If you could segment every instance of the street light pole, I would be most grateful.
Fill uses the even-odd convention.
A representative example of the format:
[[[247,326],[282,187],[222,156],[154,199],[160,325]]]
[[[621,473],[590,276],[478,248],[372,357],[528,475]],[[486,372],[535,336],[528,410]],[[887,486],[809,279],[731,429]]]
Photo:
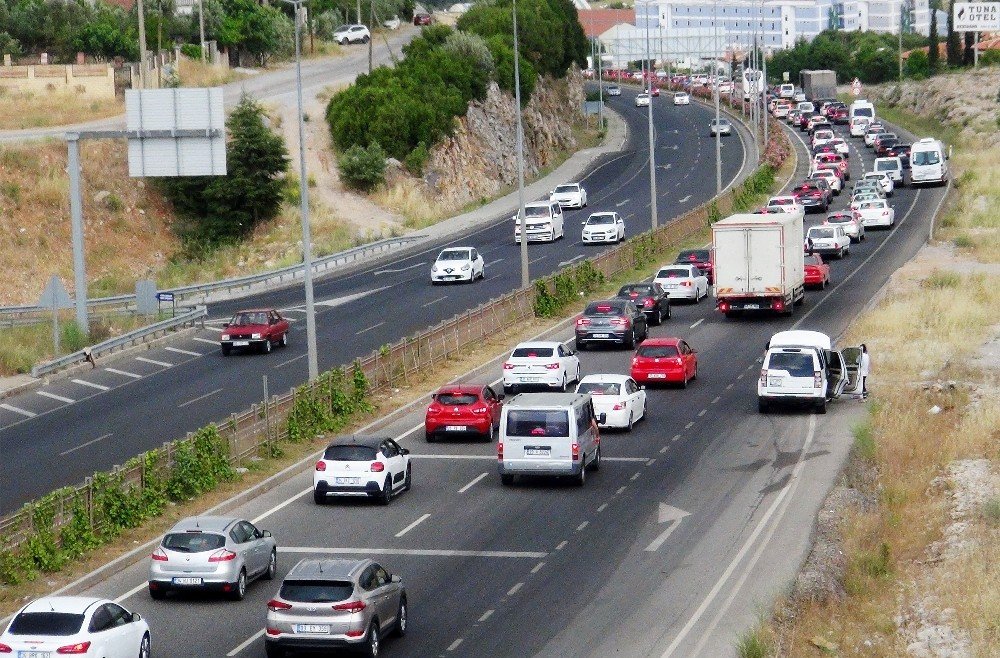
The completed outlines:
[[[720,112],[720,86],[718,78],[718,61],[717,57],[718,39],[718,1],[714,2],[714,12],[713,21],[714,29],[713,64],[713,74],[715,75],[714,96],[716,131],[716,196],[721,195],[722,191],[721,154],[721,131],[719,130]]]
[[[650,197],[651,227],[654,231],[658,226],[657,203],[655,151],[655,142],[653,118],[652,87],[651,81],[647,84],[649,97],[649,103],[647,107],[649,154]],[[646,6],[645,38],[647,70],[650,56],[649,27],[650,17],[649,10],[652,5],[648,0]]]
[[[518,182],[518,222],[520,230],[521,284],[521,288],[528,288],[530,284],[528,249],[528,240],[524,194],[524,150],[519,65],[519,42],[517,22],[517,9],[516,0],[513,0],[514,65],[514,78],[516,113],[516,139]]]
[[[301,11],[304,0],[284,0],[295,7],[295,45],[297,101],[299,144],[301,222],[302,226],[304,279],[306,314],[307,357],[309,381],[315,381],[318,377],[318,362],[312,266],[309,196],[306,160],[303,97],[301,69]]]
[[[203,65],[206,61],[206,49],[204,25],[204,9],[203,0],[199,0],[199,29],[201,53],[201,58]]]
[[[140,51],[139,78],[140,88],[144,89],[146,76],[145,70],[146,62],[146,42],[144,18],[144,0],[138,0],[137,6],[138,18],[139,43]]]

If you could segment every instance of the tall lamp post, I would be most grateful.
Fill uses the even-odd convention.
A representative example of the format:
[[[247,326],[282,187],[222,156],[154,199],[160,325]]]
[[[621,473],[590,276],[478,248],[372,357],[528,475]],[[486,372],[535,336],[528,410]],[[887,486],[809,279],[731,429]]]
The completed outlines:
[[[519,42],[517,22],[517,7],[516,0],[513,0],[514,65],[514,78],[516,113],[517,122],[516,127],[516,137],[518,184],[518,222],[520,229],[521,287],[526,289],[530,284],[528,249],[528,237],[526,225],[526,218],[524,194],[524,150],[519,65]]]
[[[655,173],[656,166],[655,161],[655,142],[653,118],[652,87],[652,81],[647,83],[649,98],[649,103],[647,107],[649,155],[650,199],[651,227],[654,231],[658,225],[656,180]],[[652,3],[647,0],[646,4],[645,31],[645,44],[647,68],[649,68],[650,48],[649,36],[650,10]]]
[[[282,0],[295,7],[295,45],[297,101],[300,171],[300,193],[303,251],[304,280],[306,311],[307,356],[309,381],[315,381],[318,377],[318,364],[312,266],[310,219],[310,215],[307,172],[306,168],[304,114],[301,69],[301,10],[305,0]]]

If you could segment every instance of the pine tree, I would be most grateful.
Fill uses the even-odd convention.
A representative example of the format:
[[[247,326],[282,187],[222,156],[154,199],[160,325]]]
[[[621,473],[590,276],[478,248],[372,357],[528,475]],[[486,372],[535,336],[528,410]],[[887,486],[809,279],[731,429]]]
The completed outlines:
[[[947,63],[949,67],[957,67],[962,65],[962,50],[958,33],[954,29],[952,10],[947,12],[947,32],[946,43]]]
[[[928,43],[929,47],[928,54],[928,61],[929,69],[932,75],[939,68],[939,60],[937,14],[939,4],[938,0],[931,0],[929,4],[930,16],[930,22]]]

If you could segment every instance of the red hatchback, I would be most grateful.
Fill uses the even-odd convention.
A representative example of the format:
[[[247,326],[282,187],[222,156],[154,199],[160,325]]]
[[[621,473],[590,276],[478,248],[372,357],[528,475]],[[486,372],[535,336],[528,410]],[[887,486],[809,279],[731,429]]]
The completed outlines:
[[[288,345],[289,322],[274,309],[251,309],[237,312],[229,322],[225,324],[220,336],[220,345],[223,356],[228,356],[233,349],[251,349],[270,353],[274,344],[283,347]]]
[[[649,338],[640,345],[633,356],[631,364],[631,377],[640,384],[671,383],[679,383],[683,387],[687,387],[689,381],[697,378],[698,366],[696,352],[683,339],[668,337],[663,338]]]
[[[830,266],[823,261],[822,257],[817,254],[807,254],[804,258],[804,270],[805,278],[804,283],[806,287],[811,287],[820,289],[824,289],[830,282]]]
[[[467,436],[472,434],[491,442],[495,439],[502,409],[502,395],[498,395],[491,387],[483,385],[456,384],[443,387],[432,396],[432,401],[426,410],[425,423],[426,440],[433,443],[439,436]]]

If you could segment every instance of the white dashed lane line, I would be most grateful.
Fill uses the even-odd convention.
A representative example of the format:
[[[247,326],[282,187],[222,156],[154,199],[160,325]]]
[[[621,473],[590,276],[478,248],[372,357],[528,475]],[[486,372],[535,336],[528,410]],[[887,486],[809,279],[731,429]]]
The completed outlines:
[[[518,582],[508,591],[507,596],[512,596],[514,595],[523,588],[524,584],[523,582]]]
[[[201,356],[204,354],[198,352],[168,346],[163,349],[171,352],[191,356]]]
[[[488,609],[478,620],[479,623],[482,623],[486,621],[493,615],[495,611],[492,609]]]
[[[76,384],[93,388],[102,391],[108,391],[111,387],[80,379],[71,379],[70,381]]]
[[[694,422],[688,422],[685,427],[685,429],[689,429],[694,426]]]
[[[603,503],[597,508],[597,512],[600,513],[604,511],[608,507],[608,503]]]
[[[151,359],[144,357],[135,357],[135,360],[145,363],[156,365],[163,367],[171,367],[174,365],[172,363]]]
[[[384,325],[384,321],[371,326],[361,330],[355,333],[355,335],[360,335],[375,329]]]
[[[224,390],[223,388],[219,388],[210,392],[197,397],[193,399],[187,401],[178,405],[178,408],[182,408],[191,404],[198,402],[216,394]]]
[[[205,338],[197,337],[192,337],[192,340],[203,343],[212,345],[218,348],[219,344],[219,340],[213,340]]]
[[[76,451],[88,446],[96,443],[112,436],[112,433],[106,434],[73,447],[60,453],[59,452],[60,456],[65,456]]]
[[[59,401],[67,404],[71,404],[76,402],[75,400],[67,397],[56,394],[46,391],[36,391],[36,394],[45,397]]]
[[[555,548],[555,550],[559,551],[563,549],[568,543],[568,541],[564,540],[563,539]]]
[[[702,318],[697,321],[691,325],[690,324],[690,328],[695,328],[704,322],[704,318]]]
[[[589,521],[584,521],[576,528],[576,532],[580,532],[586,528],[589,524]]]
[[[127,371],[111,368],[104,368],[108,372],[124,376],[134,379],[141,379],[143,375],[141,375]]]
[[[530,572],[531,574],[535,574],[542,569],[545,564],[545,562],[539,562],[532,568]]]
[[[447,299],[447,296],[443,296],[438,298],[424,304],[422,304],[422,307],[427,307]]]
[[[707,410],[708,409],[702,409],[697,415],[698,417],[702,417],[706,414]]]
[[[33,418],[37,416],[36,412],[32,412],[6,403],[0,403],[0,408],[16,413],[29,418]]]
[[[458,493],[464,493],[477,483],[488,476],[488,472],[484,472],[475,478],[460,489],[459,488]]]
[[[448,646],[447,651],[451,652],[455,650],[462,644],[463,640],[464,639],[460,638],[458,639],[457,639]]]
[[[395,538],[400,538],[416,527],[432,515],[429,513],[425,513],[402,530],[395,534]]]

